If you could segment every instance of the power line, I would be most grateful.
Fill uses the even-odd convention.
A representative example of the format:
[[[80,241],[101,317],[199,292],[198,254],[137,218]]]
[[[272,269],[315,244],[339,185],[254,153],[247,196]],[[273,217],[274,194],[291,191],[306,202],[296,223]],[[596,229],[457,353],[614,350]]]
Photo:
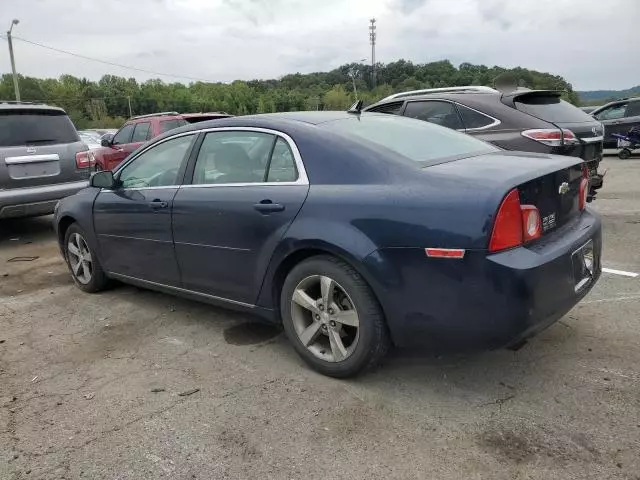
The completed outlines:
[[[13,35],[12,38],[29,44],[53,51],[69,55],[91,61],[117,67],[155,75],[177,78],[210,83],[218,83],[210,80],[199,78],[160,72],[135,67],[106,61],[100,59],[94,58],[68,51],[49,46],[29,40]],[[6,39],[6,37],[0,34],[0,38]]]

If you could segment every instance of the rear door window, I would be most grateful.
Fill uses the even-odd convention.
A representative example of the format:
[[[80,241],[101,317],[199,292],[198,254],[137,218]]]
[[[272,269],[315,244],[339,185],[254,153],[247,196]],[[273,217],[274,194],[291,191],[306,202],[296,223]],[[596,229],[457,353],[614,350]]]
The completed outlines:
[[[468,130],[473,129],[478,129],[485,128],[493,124],[497,124],[499,122],[495,119],[470,108],[466,107],[462,105],[458,104],[457,106],[463,121],[464,125]]]
[[[624,104],[620,104],[612,106],[602,111],[595,115],[596,119],[601,120],[613,120],[623,118],[627,109],[627,105],[625,102]]]
[[[132,143],[136,143],[145,142],[147,139],[150,128],[150,122],[142,122],[136,124],[133,133],[132,139]]]
[[[112,144],[115,145],[119,145],[126,144],[130,143],[131,138],[134,128],[134,124],[127,124],[117,132],[113,139]]]
[[[465,128],[454,104],[449,102],[439,101],[416,101],[407,103],[404,113],[404,116],[417,119],[422,120],[456,130]]]
[[[79,136],[73,124],[66,114],[56,111],[10,110],[0,110],[0,147],[32,145],[49,145],[71,143],[79,141]]]
[[[516,109],[546,121],[554,123],[580,123],[593,122],[593,118],[579,108],[563,100],[558,95],[522,95],[515,98],[515,103]]]
[[[403,101],[399,102],[394,102],[382,105],[371,109],[370,111],[378,113],[399,114],[401,110],[404,103]]]
[[[160,133],[164,133],[168,131],[188,124],[187,123],[186,121],[182,119],[167,119],[169,120],[164,120],[160,121]]]

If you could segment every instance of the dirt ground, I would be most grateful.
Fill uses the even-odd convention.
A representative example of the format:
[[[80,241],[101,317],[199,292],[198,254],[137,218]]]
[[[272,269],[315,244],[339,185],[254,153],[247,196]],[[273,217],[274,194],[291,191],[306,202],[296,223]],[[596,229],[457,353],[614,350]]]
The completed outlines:
[[[395,351],[380,369],[354,380],[340,381],[316,375],[303,364],[278,330],[254,323],[254,318],[124,285],[99,295],[84,294],[73,286],[55,243],[49,217],[0,223],[0,479],[265,479],[564,479],[640,479],[640,279],[605,273],[592,293],[567,316],[518,351],[497,351],[475,356],[433,357],[427,352]],[[603,163],[609,170],[604,189],[593,207],[602,213],[605,229],[604,266],[640,273],[640,160],[621,161],[612,157]]]

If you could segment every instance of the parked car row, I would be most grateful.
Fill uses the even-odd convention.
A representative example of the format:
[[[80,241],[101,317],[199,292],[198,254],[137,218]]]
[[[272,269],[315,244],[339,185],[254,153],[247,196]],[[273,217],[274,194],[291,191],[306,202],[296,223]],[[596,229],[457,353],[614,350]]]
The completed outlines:
[[[352,376],[379,362],[391,345],[442,349],[515,347],[560,318],[589,292],[600,276],[601,226],[598,216],[585,207],[596,191],[603,132],[600,122],[560,99],[556,92],[521,90],[505,93],[481,86],[408,92],[391,96],[364,110],[360,101],[347,112],[302,112],[236,117],[220,114],[181,115],[170,111],[130,118],[115,134],[104,134],[97,148],[95,133],[77,132],[62,109],[38,105],[0,103],[0,217],[54,213],[54,223],[62,254],[79,289],[95,293],[115,280],[251,312],[282,324],[297,353],[313,368],[332,377]]]
[[[391,345],[430,348],[494,348],[517,345],[557,320],[586,295],[600,276],[601,226],[598,216],[586,208],[588,179],[579,156],[510,152],[454,130],[398,115],[362,111],[345,112],[303,112],[236,117],[190,125],[160,135],[132,154],[114,170],[95,173],[89,188],[60,202],[54,220],[61,249],[77,287],[87,292],[98,292],[114,280],[259,314],[268,320],[282,324],[295,350],[314,369],[337,378],[354,375],[378,362]]]

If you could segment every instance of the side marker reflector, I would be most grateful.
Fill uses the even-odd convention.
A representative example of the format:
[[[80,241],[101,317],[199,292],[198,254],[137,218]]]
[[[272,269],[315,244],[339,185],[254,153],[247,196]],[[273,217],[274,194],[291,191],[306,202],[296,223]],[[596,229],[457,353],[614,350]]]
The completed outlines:
[[[462,259],[465,254],[465,249],[454,249],[432,248],[425,248],[426,255],[429,257],[441,258]]]

